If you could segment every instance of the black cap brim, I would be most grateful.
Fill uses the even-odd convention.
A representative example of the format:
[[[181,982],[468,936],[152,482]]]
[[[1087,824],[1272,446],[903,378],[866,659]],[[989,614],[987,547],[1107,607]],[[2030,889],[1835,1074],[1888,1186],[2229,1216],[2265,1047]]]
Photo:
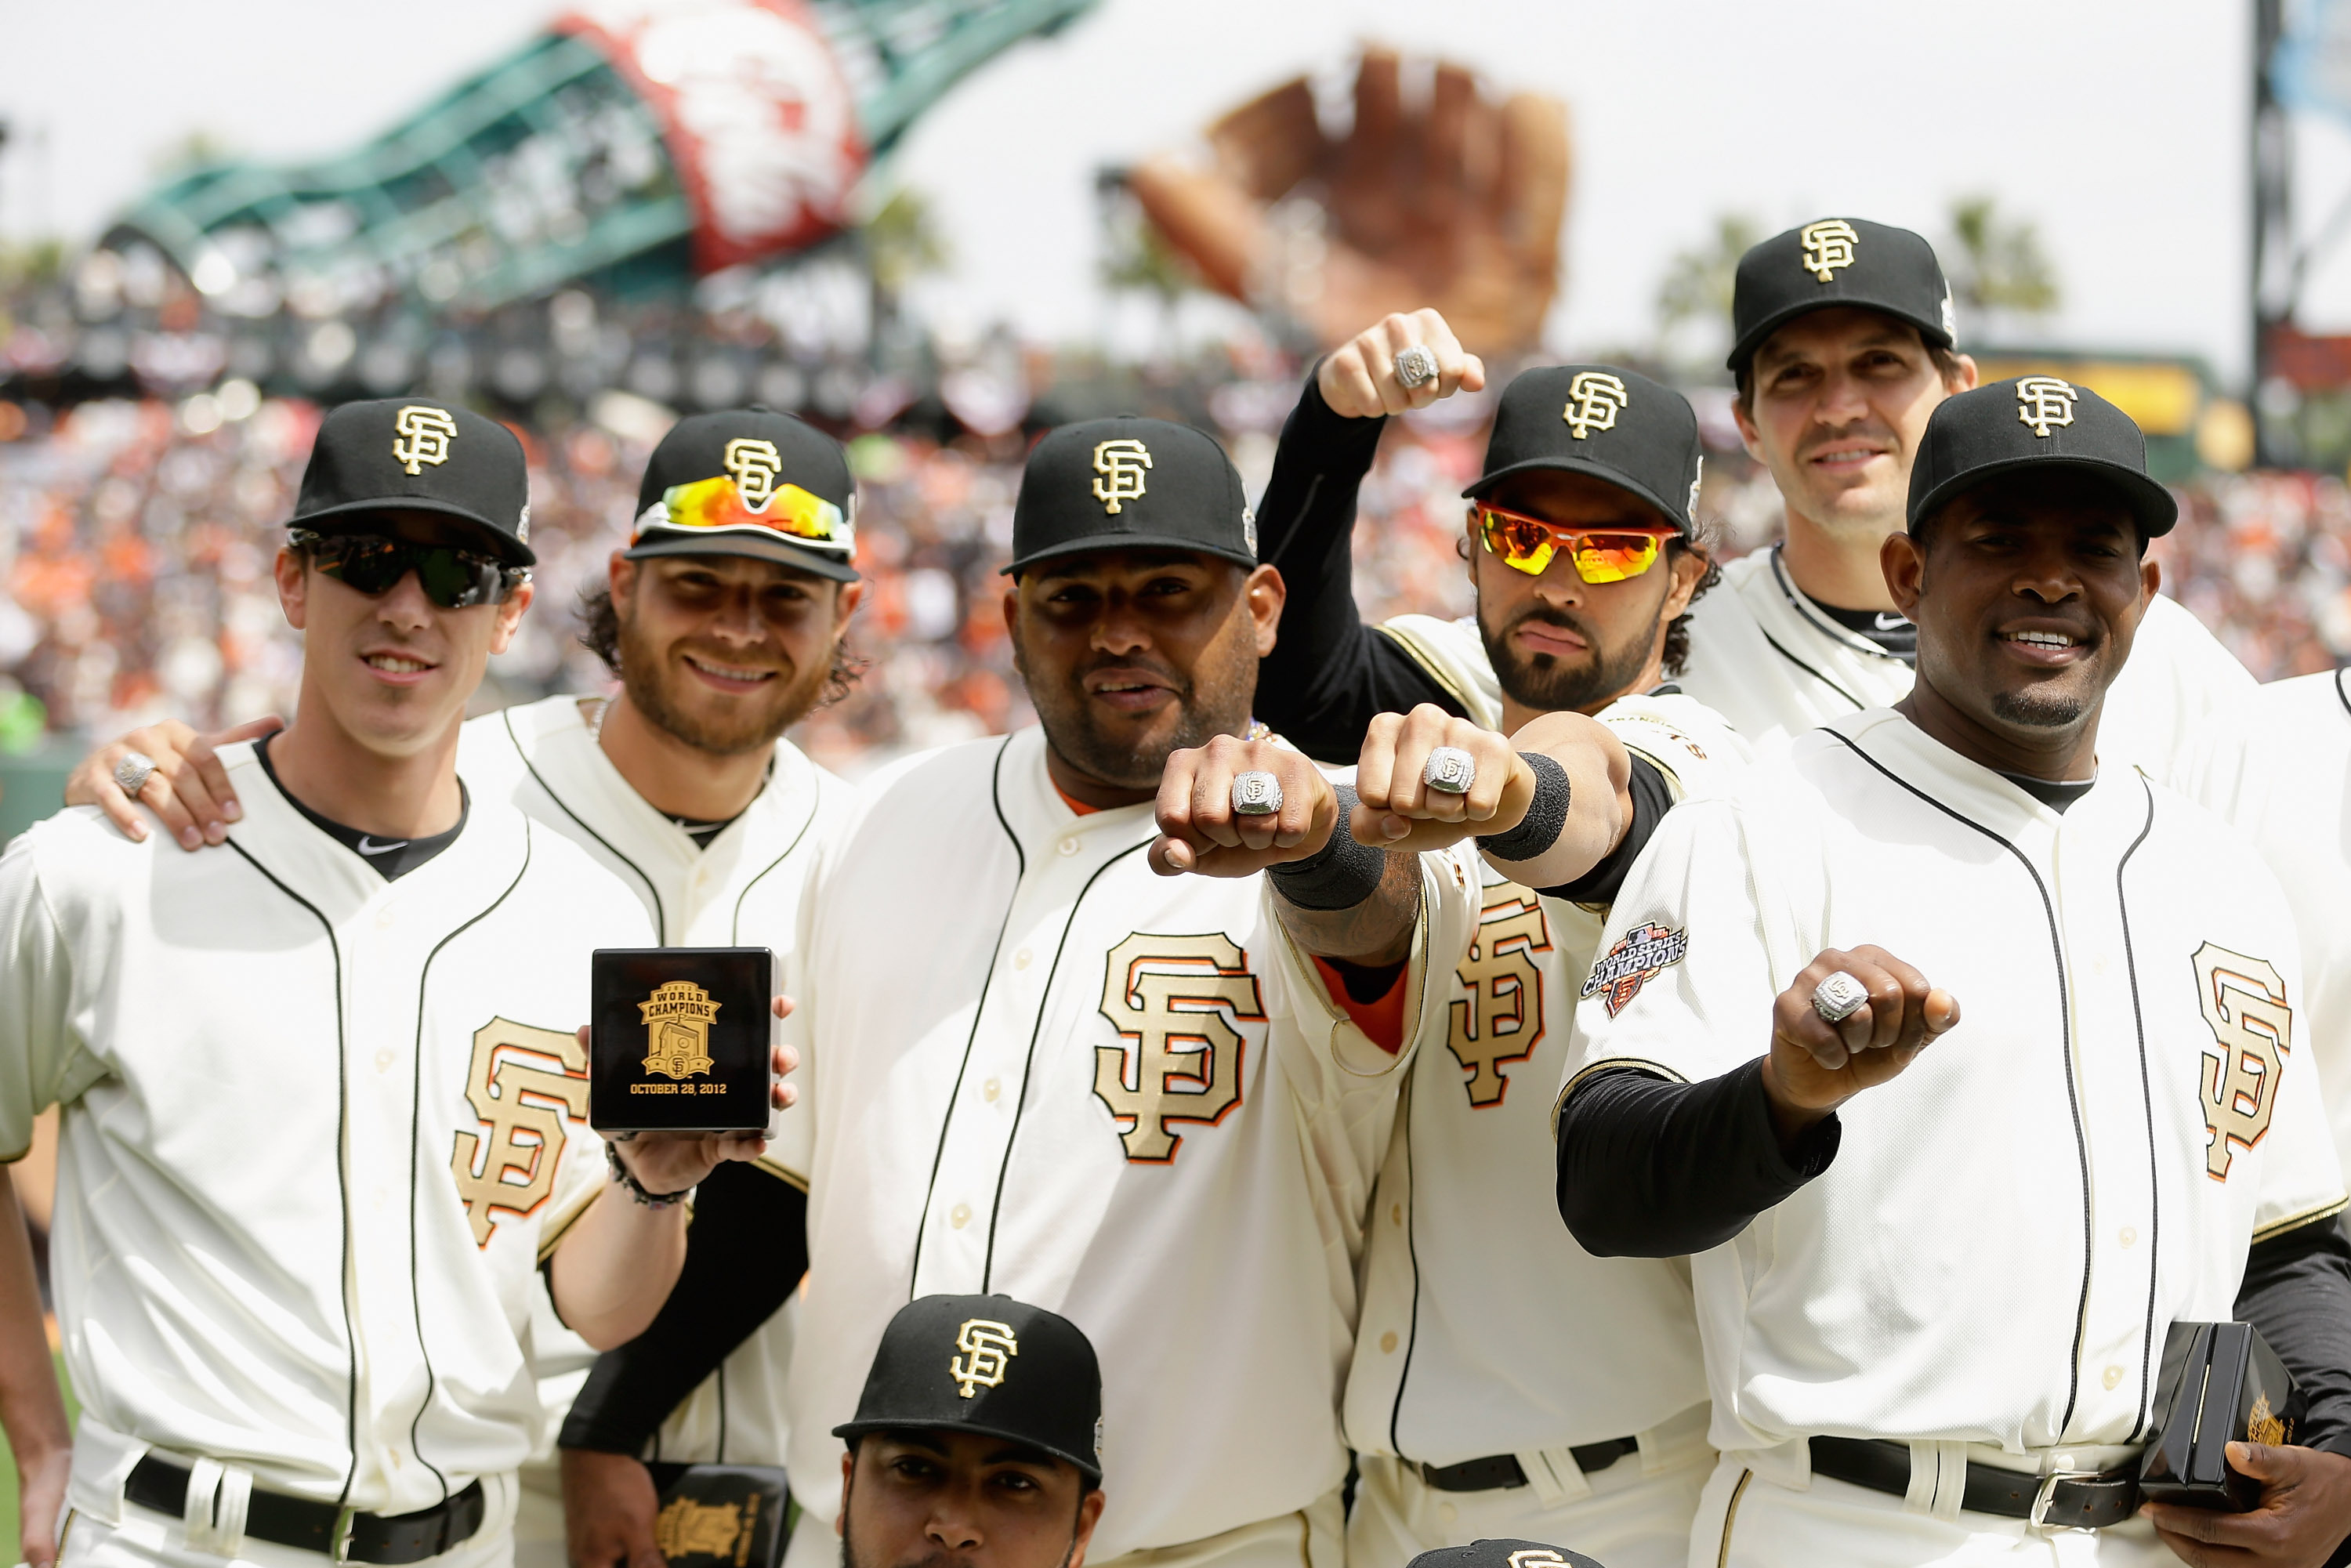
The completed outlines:
[[[687,556],[733,556],[772,562],[840,582],[858,581],[860,575],[850,561],[840,555],[799,547],[780,538],[740,532],[663,530],[647,532],[639,542],[622,553],[625,559],[639,559]]]
[[[1843,308],[1870,311],[1896,319],[1916,329],[1925,342],[1933,347],[1950,350],[1956,341],[1938,320],[1932,320],[1898,305],[1878,300],[1847,298],[1828,298],[1792,304],[1763,319],[1736,341],[1726,362],[1728,368],[1735,372],[1746,370],[1754,353],[1781,328],[1802,316],[1826,309]]]
[[[845,1441],[874,1432],[927,1430],[956,1431],[999,1438],[1071,1464],[1090,1480],[1094,1488],[1101,1484],[1102,1473],[1097,1462],[1037,1440],[1034,1437],[992,1426],[932,1418],[853,1420],[833,1427],[832,1435]]]
[[[522,568],[537,565],[537,554],[508,533],[471,509],[429,497],[397,496],[373,499],[350,501],[291,517],[287,526],[328,535],[350,530],[323,526],[329,519],[348,518],[358,514],[379,514],[405,511],[436,513],[472,524],[479,530],[492,555]]]
[[[1151,534],[1114,533],[1063,541],[1015,560],[1001,570],[1001,575],[1017,575],[1040,564],[1074,556],[1143,550],[1164,551],[1208,556],[1231,561],[1249,570],[1259,564],[1258,557],[1209,545],[1197,539]]]
[[[1947,479],[1928,492],[1911,511],[1908,526],[1913,532],[1920,520],[1930,517],[1961,494],[2004,475],[2034,468],[2072,469],[2108,483],[2122,497],[2145,538],[2152,539],[2169,533],[2178,520],[2178,501],[2165,486],[2140,472],[2110,460],[2083,455],[2047,455],[2013,458],[1974,466]]]
[[[1667,503],[1645,486],[1629,482],[1622,470],[1602,464],[1573,458],[1539,457],[1523,460],[1481,476],[1460,494],[1466,498],[1479,499],[1502,480],[1528,470],[1547,469],[1577,473],[1594,477],[1655,507],[1685,538],[1691,536],[1691,520],[1682,517],[1681,507]]]

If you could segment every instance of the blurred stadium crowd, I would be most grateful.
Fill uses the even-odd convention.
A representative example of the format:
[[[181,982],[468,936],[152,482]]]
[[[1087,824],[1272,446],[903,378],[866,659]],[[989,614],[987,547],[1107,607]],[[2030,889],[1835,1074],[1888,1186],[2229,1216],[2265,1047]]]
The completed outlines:
[[[279,612],[268,570],[320,411],[233,382],[215,397],[83,402],[36,429],[16,405],[0,403],[0,750],[29,750],[50,733],[110,734],[161,715],[212,725],[291,709],[299,645]],[[999,608],[1021,444],[879,432],[854,436],[849,450],[862,489],[859,565],[872,582],[852,643],[867,667],[854,695],[810,719],[797,739],[825,764],[855,774],[899,753],[1016,727],[1027,719]],[[2351,664],[2351,494],[2340,478],[2295,472],[2201,476],[2185,487],[2183,525],[2159,545],[2167,585],[2263,680]],[[601,690],[606,673],[575,639],[577,597],[626,533],[648,445],[587,423],[522,433],[530,456],[538,598],[513,650],[495,662],[481,700],[491,707],[560,690]],[[1473,406],[1400,422],[1364,488],[1356,544],[1357,590],[1366,615],[1468,610],[1467,583],[1458,563],[1461,486],[1476,470],[1485,432]],[[1709,463],[1703,512],[1718,519],[1729,554],[1767,544],[1777,527],[1776,496],[1762,472],[1728,453]],[[1280,383],[1265,382],[1254,400],[1210,400],[1210,407],[1247,405],[1250,415],[1221,432],[1255,494],[1270,472]]]

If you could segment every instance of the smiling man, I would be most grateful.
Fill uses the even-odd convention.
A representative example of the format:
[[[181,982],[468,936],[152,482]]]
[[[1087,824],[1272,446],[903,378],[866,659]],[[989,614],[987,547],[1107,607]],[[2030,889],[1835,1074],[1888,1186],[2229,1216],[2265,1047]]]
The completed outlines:
[[[2279,889],[2243,839],[2104,746],[2105,702],[2137,653],[2158,579],[2145,545],[2174,526],[2174,499],[2147,476],[2137,427],[2087,390],[2027,378],[1962,392],[1934,413],[1911,480],[1907,530],[1882,547],[1893,601],[1917,630],[1917,683],[1903,701],[1821,727],[1715,799],[1685,802],[1667,819],[1615,901],[1609,934],[1659,933],[1671,951],[1631,977],[1620,1008],[1583,1009],[1557,1135],[1560,1212],[1597,1254],[1689,1255],[1721,1458],[1699,1509],[1689,1559],[1740,1566],[1846,1563],[2323,1563],[2351,1525],[2351,1250],[2335,1218],[2345,1198],[2313,1061],[2294,929]],[[2262,1486],[2251,1513],[2137,1505],[2137,1482],[2170,1324],[2233,1318],[2257,1326],[2311,1398],[2295,1448],[2232,1444],[2230,1462]]]
[[[484,716],[463,726],[456,768],[477,796],[496,796],[580,846],[642,901],[662,945],[769,946],[779,951],[789,991],[799,897],[818,841],[847,806],[849,789],[779,737],[848,681],[841,641],[862,589],[854,567],[854,486],[840,444],[798,419],[757,407],[683,419],[654,449],[643,479],[633,535],[584,604],[585,639],[621,681],[611,698],[562,695]],[[601,1403],[567,1435],[570,1558],[599,1568],[623,1558],[655,1565],[653,1484],[638,1458],[782,1465],[786,1446],[780,1383],[789,1356],[792,1308],[771,1312],[801,1272],[805,1177],[773,1159],[724,1169],[698,1195],[704,1224],[737,1213],[773,1235],[774,1244],[726,1263],[698,1258],[683,1293],[726,1304],[730,1342],[765,1323],[722,1368],[680,1373],[670,1338],[658,1332],[623,1354],[642,1363],[636,1400]],[[219,841],[242,809],[214,749],[227,740],[170,724],[131,733],[78,768],[68,799],[102,805],[128,832],[146,833],[141,806],[156,810],[181,843]],[[519,1544],[528,1568],[561,1568],[566,1542],[549,1453],[526,1470]],[[586,1375],[593,1353],[542,1310],[535,1343],[546,1401],[559,1416]],[[131,753],[156,766],[131,805],[114,777]],[[395,841],[371,852],[413,854]]]
[[[652,930],[637,901],[577,849],[457,772],[464,708],[530,600],[524,455],[512,434],[470,411],[394,400],[342,405],[322,422],[275,578],[283,610],[305,643],[297,722],[274,737],[224,747],[214,760],[246,807],[222,849],[193,856],[72,809],[23,834],[0,867],[0,1147],[21,1158],[37,1113],[61,1105],[54,1275],[66,1363],[83,1410],[72,1449],[62,1562],[89,1565],[221,1562],[504,1564],[511,1560],[517,1470],[543,1426],[531,1365],[536,1301],[600,1347],[631,1339],[654,1317],[684,1257],[685,1195],[721,1161],[755,1157],[762,1141],[655,1134],[606,1145],[586,1127],[590,952],[644,944]],[[0,1249],[7,1367],[46,1366],[46,1341],[22,1244]],[[25,1406],[14,1389],[0,1400],[27,1486],[27,1527],[43,1526],[55,1453],[15,1424]]]

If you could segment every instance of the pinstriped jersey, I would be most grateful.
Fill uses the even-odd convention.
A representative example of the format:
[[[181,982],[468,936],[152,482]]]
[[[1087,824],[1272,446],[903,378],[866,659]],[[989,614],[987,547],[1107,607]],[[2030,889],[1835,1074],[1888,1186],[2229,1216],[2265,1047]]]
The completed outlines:
[[[636,901],[565,840],[480,792],[449,850],[390,883],[298,812],[243,744],[219,753],[246,813],[221,849],[183,855],[160,833],[133,843],[92,810],[68,810],[24,833],[0,862],[0,1145],[21,1154],[37,1111],[62,1104],[52,1265],[67,1366],[86,1417],[132,1441],[247,1468],[259,1486],[388,1515],[412,1511],[526,1459],[541,1419],[529,1351],[540,1256],[607,1181],[601,1141],[587,1128],[587,1058],[573,1031],[589,1015],[591,950],[646,942],[651,927]]]
[[[475,793],[494,792],[579,845],[642,900],[664,946],[764,946],[777,951],[783,990],[794,993],[793,952],[799,898],[818,842],[847,808],[851,788],[786,741],[778,741],[768,781],[748,807],[704,848],[631,787],[598,745],[578,697],[559,695],[471,719],[462,728],[458,769]],[[782,1384],[789,1361],[796,1301],[789,1301],[671,1414],[655,1439],[653,1458],[781,1465],[787,1444]],[[595,1355],[542,1305],[535,1344],[550,1419],[538,1458],[549,1458],[554,1433]],[[768,1168],[804,1187],[799,1176],[770,1161]],[[795,1040],[795,1023],[787,1019],[781,1036]]]
[[[1670,812],[1619,894],[1603,939],[1628,945],[1616,1008],[1578,1010],[1572,1071],[1629,1064],[1689,1082],[1719,1077],[1767,1051],[1775,998],[1820,949],[1879,945],[1957,997],[1961,1020],[1896,1077],[1841,1107],[1842,1140],[1829,1169],[1691,1265],[1719,1448],[1757,1449],[1818,1434],[1987,1443],[2011,1451],[2129,1443],[2146,1436],[2166,1328],[2176,1320],[2230,1318],[2252,1242],[2339,1209],[2344,1187],[2325,1124],[2294,924],[2252,847],[2212,815],[2132,768],[2105,764],[2094,788],[2061,813],[1881,709],[1803,737],[1782,763],[1750,769],[1724,794]]]

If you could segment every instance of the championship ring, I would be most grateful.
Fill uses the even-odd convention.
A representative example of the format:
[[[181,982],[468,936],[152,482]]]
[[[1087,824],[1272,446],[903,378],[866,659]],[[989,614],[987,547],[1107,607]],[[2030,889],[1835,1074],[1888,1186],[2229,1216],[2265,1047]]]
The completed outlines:
[[[1431,751],[1423,770],[1423,782],[1427,788],[1439,792],[1458,796],[1466,794],[1473,785],[1477,771],[1475,758],[1466,749],[1451,747],[1438,747]]]
[[[1869,1000],[1867,989],[1854,977],[1841,970],[1830,975],[1817,986],[1811,1000],[1813,1009],[1823,1019],[1832,1024],[1839,1023],[1855,1012]]]
[[[767,948],[597,949],[591,960],[590,1125],[599,1132],[760,1132],[768,1124],[773,1078],[771,1054],[772,953]]]
[[[1434,352],[1424,345],[1414,344],[1396,353],[1393,362],[1394,371],[1400,385],[1407,391],[1412,391],[1437,380],[1439,374],[1439,367]]]
[[[126,796],[136,798],[157,769],[157,765],[152,758],[135,750],[129,750],[113,768],[112,778]]]
[[[1231,802],[1233,810],[1238,815],[1254,817],[1272,815],[1279,812],[1283,802],[1283,794],[1278,779],[1272,772],[1261,770],[1249,770],[1237,775],[1231,784]]]

